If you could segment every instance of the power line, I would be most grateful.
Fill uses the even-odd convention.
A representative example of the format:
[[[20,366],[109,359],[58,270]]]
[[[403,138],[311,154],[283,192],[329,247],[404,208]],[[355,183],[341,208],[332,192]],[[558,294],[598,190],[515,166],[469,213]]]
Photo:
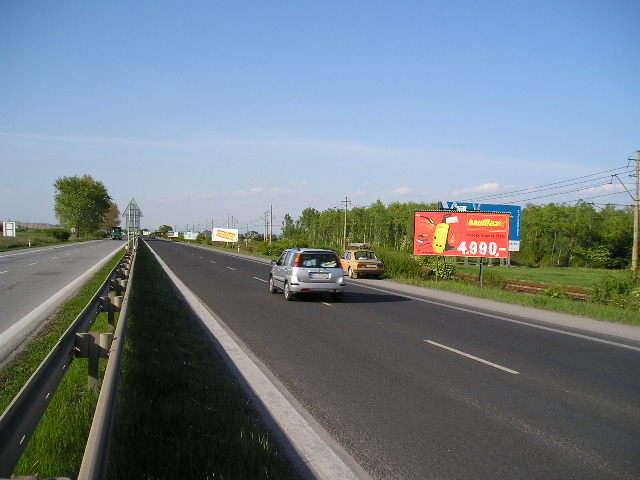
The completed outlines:
[[[626,170],[626,172],[617,173],[619,174],[632,173],[628,166],[598,172],[591,174],[533,187],[520,189],[468,199],[462,201],[469,202],[476,202],[482,200],[507,197],[522,193],[531,194],[547,190],[557,189],[605,179],[606,178],[611,179],[606,183],[611,183],[612,172],[618,172],[622,170]],[[551,196],[563,194],[568,192],[556,192],[546,196]],[[544,196],[519,200],[524,201],[540,198],[544,198]],[[582,188],[584,189],[593,188],[593,186]],[[581,189],[577,189],[574,191],[580,191]],[[507,203],[516,203],[514,202],[504,202]],[[605,176],[602,174],[610,174]],[[602,184],[594,186],[602,186]]]

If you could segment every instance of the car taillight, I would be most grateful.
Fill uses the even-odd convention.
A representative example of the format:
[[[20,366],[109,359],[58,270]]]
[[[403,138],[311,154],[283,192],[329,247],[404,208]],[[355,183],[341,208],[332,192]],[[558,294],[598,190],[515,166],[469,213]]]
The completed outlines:
[[[342,268],[341,260],[339,256],[336,257],[337,262],[337,266],[338,268]]]
[[[297,254],[295,259],[294,266],[294,267],[298,267],[300,266],[300,262],[301,254],[299,254],[301,253]]]

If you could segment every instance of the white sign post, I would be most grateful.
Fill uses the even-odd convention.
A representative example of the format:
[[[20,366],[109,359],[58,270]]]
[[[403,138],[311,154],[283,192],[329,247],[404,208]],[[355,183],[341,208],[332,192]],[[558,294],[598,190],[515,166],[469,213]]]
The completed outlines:
[[[6,237],[16,237],[16,226],[15,222],[3,222],[3,236]]]

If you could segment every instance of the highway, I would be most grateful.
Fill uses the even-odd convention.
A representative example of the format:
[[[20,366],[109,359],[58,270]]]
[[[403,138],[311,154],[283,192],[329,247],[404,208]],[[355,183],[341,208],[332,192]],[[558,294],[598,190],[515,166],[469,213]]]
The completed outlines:
[[[124,241],[101,240],[66,244],[4,252],[0,252],[0,362],[4,358],[65,301],[78,291],[93,273],[117,251],[125,246]]]
[[[514,308],[512,313],[491,310],[489,302],[449,301],[415,288],[404,293],[402,287],[387,281],[350,280],[343,303],[332,303],[328,295],[285,302],[282,294],[271,295],[266,288],[270,266],[258,260],[153,239],[149,244],[166,264],[234,333],[308,411],[372,477],[384,479],[532,479],[640,479],[640,341],[552,325],[528,316],[528,309]]]

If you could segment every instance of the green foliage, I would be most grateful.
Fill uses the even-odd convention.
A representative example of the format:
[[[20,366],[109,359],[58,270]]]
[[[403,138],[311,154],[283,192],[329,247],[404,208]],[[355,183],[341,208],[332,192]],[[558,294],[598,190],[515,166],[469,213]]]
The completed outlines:
[[[507,282],[504,276],[498,271],[493,267],[491,268],[483,268],[483,283],[488,286],[495,288],[501,289],[506,286]]]
[[[274,258],[280,256],[285,249],[295,247],[306,247],[309,245],[305,242],[297,242],[292,239],[280,239],[271,243],[265,242],[261,242],[258,244],[257,251],[259,254],[269,256]]]
[[[547,289],[544,293],[545,296],[553,298],[560,298],[569,299],[570,297],[560,286],[556,285]]]
[[[594,285],[590,299],[590,302],[603,304],[636,311],[640,309],[640,282],[634,281],[631,275],[621,279],[608,276],[603,279]]]
[[[53,229],[48,229],[46,232],[48,236],[52,237],[59,241],[67,241],[70,237],[71,234],[69,230],[61,228],[51,228]]]
[[[100,182],[95,180],[90,175],[66,177],[59,178],[53,183],[56,190],[54,211],[63,226],[70,228],[76,228],[78,236],[84,236],[98,229],[105,215],[109,210],[111,203],[106,187]]]
[[[422,277],[420,266],[409,254],[388,249],[376,249],[376,254],[385,265],[385,276],[389,277],[406,278],[413,278],[417,279]]]
[[[444,257],[417,255],[413,255],[412,257],[418,264],[424,277],[429,279],[448,280],[454,279],[455,271],[455,264],[446,261]]]

